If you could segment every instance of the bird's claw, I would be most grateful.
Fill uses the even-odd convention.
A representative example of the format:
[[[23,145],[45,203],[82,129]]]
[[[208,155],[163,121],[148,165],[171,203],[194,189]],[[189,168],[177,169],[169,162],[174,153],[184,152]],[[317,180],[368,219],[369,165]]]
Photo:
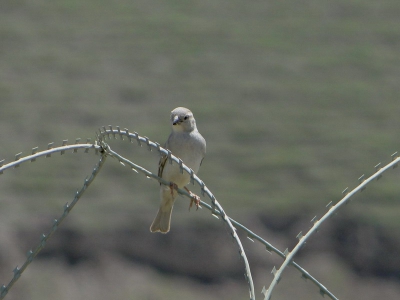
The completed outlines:
[[[189,207],[189,212],[190,210],[193,205],[193,203],[195,204],[196,208],[197,211],[200,206],[201,208],[200,203],[200,197],[190,192],[191,199]]]
[[[195,203],[196,209],[197,211],[200,206],[201,209],[200,202],[201,201],[200,197],[190,191],[188,188],[184,187],[185,189],[189,194],[191,198],[191,201],[189,207],[189,212],[190,210],[193,205],[193,203]]]
[[[171,195],[174,196],[173,193],[174,195],[174,190],[177,190],[178,188],[177,184],[176,184],[172,182],[171,181],[169,186],[170,188]]]

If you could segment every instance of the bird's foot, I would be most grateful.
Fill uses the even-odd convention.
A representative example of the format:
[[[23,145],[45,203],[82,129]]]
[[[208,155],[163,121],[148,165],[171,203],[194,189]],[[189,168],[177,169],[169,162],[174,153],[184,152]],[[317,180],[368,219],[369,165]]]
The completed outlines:
[[[199,206],[201,209],[200,203],[200,199],[201,201],[200,197],[193,193],[188,189],[185,186],[185,190],[190,194],[191,200],[189,207],[189,212],[194,203],[196,207],[196,210],[198,210]]]
[[[169,186],[171,194],[173,197],[174,195],[174,190],[177,190],[178,188],[177,184],[176,184],[172,182],[171,181]]]
[[[201,209],[200,203],[200,199],[201,201],[200,197],[194,194],[191,194],[192,197],[191,200],[189,207],[189,212],[190,210],[190,209],[193,205],[193,203],[195,204],[196,208],[197,211],[200,206]]]

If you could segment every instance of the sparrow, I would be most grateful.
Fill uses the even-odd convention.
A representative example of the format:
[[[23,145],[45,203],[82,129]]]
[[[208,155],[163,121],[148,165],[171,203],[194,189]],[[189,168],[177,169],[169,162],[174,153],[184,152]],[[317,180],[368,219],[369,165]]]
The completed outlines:
[[[192,169],[196,175],[206,154],[206,141],[197,129],[196,122],[192,112],[188,109],[183,107],[179,107],[172,110],[170,119],[171,123],[172,131],[165,144],[164,148],[170,150],[173,155],[181,159],[185,165]],[[159,162],[158,176],[171,183],[169,186],[160,184],[160,205],[156,216],[150,227],[150,232],[155,232],[168,233],[170,229],[172,209],[178,193],[173,191],[177,188],[185,188],[192,197],[189,209],[194,203],[198,209],[200,202],[200,198],[185,187],[190,181],[190,175],[186,172],[181,173],[179,165],[174,162],[171,164],[167,162],[168,160],[166,155],[162,155]]]

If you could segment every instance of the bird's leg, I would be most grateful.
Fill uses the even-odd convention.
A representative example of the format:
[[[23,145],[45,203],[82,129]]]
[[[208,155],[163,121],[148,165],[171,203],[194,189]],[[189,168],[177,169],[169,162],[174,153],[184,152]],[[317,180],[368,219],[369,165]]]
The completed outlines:
[[[190,191],[188,188],[184,187],[186,191],[190,194],[191,200],[189,208],[189,212],[190,210],[190,209],[193,205],[193,203],[195,203],[196,209],[197,211],[200,206],[201,208],[200,203],[200,197]]]
[[[174,192],[174,188],[176,191],[178,188],[177,184],[176,184],[172,182],[170,182],[169,186],[171,193],[172,197]]]

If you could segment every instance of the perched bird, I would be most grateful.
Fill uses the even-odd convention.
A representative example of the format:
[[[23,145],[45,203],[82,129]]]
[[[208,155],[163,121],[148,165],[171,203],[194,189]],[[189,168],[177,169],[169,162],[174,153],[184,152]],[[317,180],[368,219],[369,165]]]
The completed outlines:
[[[197,129],[195,120],[193,114],[189,109],[182,107],[177,107],[171,113],[171,119],[172,131],[168,139],[165,144],[165,148],[170,150],[174,156],[179,157],[183,162],[187,166],[197,173],[199,169],[206,152],[206,142]],[[163,155],[160,159],[159,164],[158,175],[170,183],[169,187],[161,184],[160,189],[160,206],[157,214],[150,228],[150,232],[156,232],[167,233],[170,229],[171,216],[174,202],[179,193],[173,191],[177,188],[184,188],[189,192],[192,197],[189,210],[194,201],[198,209],[200,201],[198,196],[192,193],[185,187],[190,182],[190,175],[186,172],[181,173],[179,165],[175,163],[167,163],[167,156]]]

